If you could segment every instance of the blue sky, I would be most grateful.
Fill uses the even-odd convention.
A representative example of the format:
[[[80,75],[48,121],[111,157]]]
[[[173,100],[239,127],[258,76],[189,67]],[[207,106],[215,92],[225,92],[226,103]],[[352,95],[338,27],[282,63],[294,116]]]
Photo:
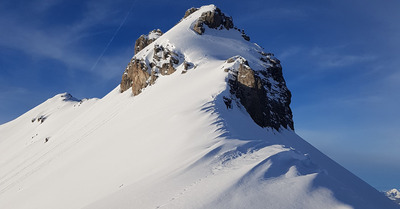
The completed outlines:
[[[149,0],[145,1],[131,0],[33,0],[29,1],[15,0],[3,0],[0,7],[0,124],[13,119],[58,93],[68,92],[78,98],[102,97],[119,84],[123,70],[133,55],[134,41],[142,34],[156,28],[166,31],[177,23],[189,7],[213,3],[233,17],[235,25],[244,29],[253,41],[276,55],[282,62],[285,79],[293,95],[291,107],[294,113],[295,128],[298,134],[361,178],[380,190],[400,187],[400,151],[400,112],[399,108],[400,96],[398,92],[400,88],[400,2],[396,0],[379,1],[375,0],[329,0],[321,1],[313,0],[299,1],[295,0],[277,1],[202,1],[186,0],[164,1]]]

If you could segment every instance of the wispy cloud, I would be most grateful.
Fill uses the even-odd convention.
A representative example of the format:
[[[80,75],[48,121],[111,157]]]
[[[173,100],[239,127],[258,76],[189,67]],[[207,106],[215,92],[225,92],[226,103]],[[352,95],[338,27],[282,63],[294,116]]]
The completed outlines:
[[[320,68],[332,68],[348,66],[365,62],[370,62],[375,61],[376,57],[370,54],[351,54],[344,49],[344,46],[337,46],[333,47],[328,47],[324,48],[320,47],[314,47],[310,49],[308,53]]]
[[[52,59],[64,64],[67,68],[75,70],[89,70],[97,58],[98,53],[91,53],[89,46],[82,40],[106,33],[111,36],[113,32],[112,28],[117,27],[124,15],[118,13],[119,11],[114,8],[111,1],[104,1],[100,2],[94,1],[87,1],[83,17],[81,20],[60,26],[56,28],[46,27],[42,25],[48,20],[42,19],[40,15],[35,16],[40,19],[29,21],[30,17],[20,18],[25,14],[19,14],[12,12],[6,12],[2,9],[3,14],[0,18],[0,27],[3,28],[2,33],[0,33],[0,46],[15,50],[21,51],[33,58],[40,59]],[[40,0],[36,1],[38,7],[31,7],[36,9],[30,12],[38,14],[45,12],[60,2],[56,1]],[[99,25],[103,26],[107,24],[111,26],[109,31],[98,31],[94,28]],[[110,59],[114,58],[118,58],[118,56],[112,55],[107,57],[106,63],[115,62]],[[102,49],[96,49],[100,53]]]
[[[0,20],[0,24],[3,28],[7,28],[7,33],[0,33],[0,45],[13,49],[23,51],[24,53],[33,57],[55,59],[64,63],[68,65],[72,65],[75,67],[82,68],[85,64],[84,59],[84,55],[77,53],[72,53],[77,49],[73,46],[67,45],[70,35],[66,33],[67,34],[50,34],[43,30],[31,27],[29,25],[25,25],[18,22],[13,22],[9,21],[5,23],[3,20]]]
[[[303,53],[304,47],[296,46],[292,46],[282,50],[278,55],[279,59],[283,60],[287,60],[291,58],[292,57],[297,56]]]
[[[132,50],[124,53],[120,53],[126,56],[121,56],[120,54],[117,55],[113,55],[103,56],[101,60],[97,65],[95,69],[96,70],[98,75],[105,79],[113,78],[122,76],[122,73],[129,61],[130,60],[125,58],[128,56],[133,56],[132,51],[133,51],[133,47],[132,46]]]
[[[356,64],[365,63],[369,63],[375,61],[378,57],[372,54],[358,53],[359,54],[349,52],[348,46],[338,45],[340,46],[331,46],[327,47],[313,46],[309,47],[299,46],[292,46],[283,50],[279,55],[279,58],[289,60],[293,58],[300,58],[303,60],[308,60],[310,64],[315,66],[318,69],[323,70],[331,68],[335,68],[348,66]]]

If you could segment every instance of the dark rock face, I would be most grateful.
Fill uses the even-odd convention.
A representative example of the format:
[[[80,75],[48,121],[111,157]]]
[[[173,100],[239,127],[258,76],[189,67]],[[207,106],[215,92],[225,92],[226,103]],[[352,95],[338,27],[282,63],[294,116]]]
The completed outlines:
[[[216,10],[204,12],[194,25],[193,30],[199,34],[201,36],[204,32],[204,24],[213,29],[223,28],[223,27],[229,30],[233,28],[233,21],[231,17],[227,16],[225,16],[224,12],[223,14],[219,8],[214,9]]]
[[[227,60],[226,63],[239,62],[239,67],[236,69],[229,69],[229,71],[233,73],[231,79],[229,79],[230,91],[233,96],[237,98],[255,122],[262,127],[271,127],[278,130],[282,127],[287,128],[294,129],[291,110],[289,106],[291,101],[291,94],[286,85],[282,73],[282,69],[279,64],[271,64],[271,67],[258,71],[253,70],[245,59],[241,57],[235,57]],[[262,57],[268,61],[273,58],[268,58],[266,55]],[[225,105],[229,99],[224,98]],[[231,106],[230,101],[228,106]]]
[[[135,45],[135,54],[136,54],[144,48],[153,42],[160,36],[163,34],[161,30],[160,29],[156,29],[152,31],[147,35],[142,35],[136,40]]]

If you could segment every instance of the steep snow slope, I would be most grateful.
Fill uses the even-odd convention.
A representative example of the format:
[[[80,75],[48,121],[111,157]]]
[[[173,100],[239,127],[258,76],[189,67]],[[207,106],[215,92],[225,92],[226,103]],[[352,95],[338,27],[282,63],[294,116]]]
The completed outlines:
[[[81,103],[65,94],[56,96],[9,123],[0,126],[0,208],[69,208],[88,208],[259,208],[360,208],[364,209],[387,208],[397,208],[397,206],[373,188],[315,149],[289,129],[262,128],[255,123],[240,103],[236,103],[228,110],[223,98],[231,95],[228,83],[230,72],[225,72],[228,58],[238,55],[246,58],[252,66],[261,65],[258,52],[261,48],[244,40],[239,32],[234,30],[214,30],[207,28],[202,36],[198,35],[191,29],[195,20],[204,12],[214,9],[213,5],[202,7],[134,56],[147,61],[155,44],[173,46],[184,58],[195,66],[183,75],[184,65],[177,66],[177,71],[167,76],[160,75],[155,84],[147,87],[138,96],[132,96],[131,90],[121,93],[118,86],[101,100],[88,100]],[[41,117],[46,118],[43,122],[36,120]]]

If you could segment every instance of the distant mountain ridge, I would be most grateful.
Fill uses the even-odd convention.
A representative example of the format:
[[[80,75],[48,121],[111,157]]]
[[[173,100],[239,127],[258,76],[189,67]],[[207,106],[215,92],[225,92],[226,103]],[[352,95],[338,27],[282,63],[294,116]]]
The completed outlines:
[[[394,188],[395,189],[392,189],[388,191],[384,192],[384,193],[388,198],[392,200],[396,203],[400,205],[400,191]]]

